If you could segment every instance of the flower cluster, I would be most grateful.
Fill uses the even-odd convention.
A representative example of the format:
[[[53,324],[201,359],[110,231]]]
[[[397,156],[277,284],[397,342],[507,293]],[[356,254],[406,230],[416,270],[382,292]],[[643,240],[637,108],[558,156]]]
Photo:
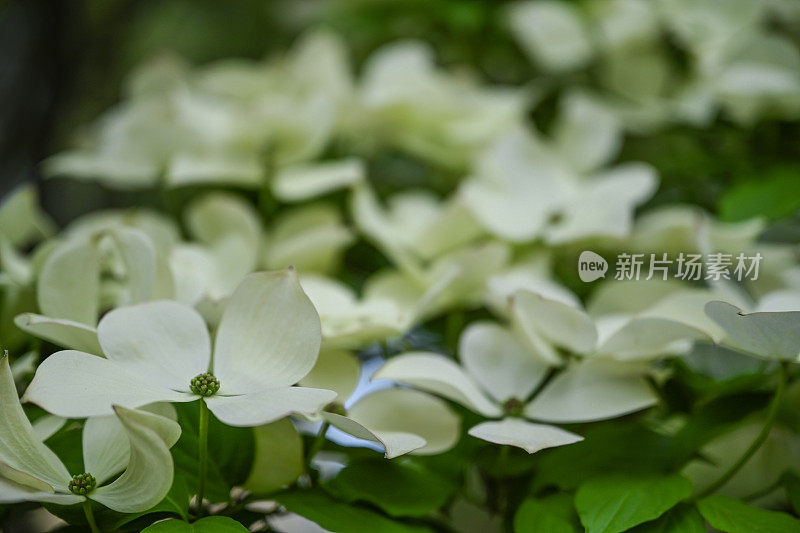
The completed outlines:
[[[530,119],[535,89],[484,84],[479,77],[437,66],[433,49],[416,40],[388,44],[373,53],[356,77],[341,39],[330,33],[306,33],[286,55],[264,62],[225,61],[195,68],[169,56],[145,65],[131,75],[122,101],[103,116],[78,146],[43,161],[47,178],[92,180],[112,188],[153,192],[175,202],[166,210],[137,207],[88,213],[57,230],[29,185],[18,189],[0,204],[0,338],[11,355],[0,363],[0,503],[36,501],[65,506],[83,504],[88,525],[97,530],[91,506],[99,504],[120,513],[164,512],[199,517],[221,501],[237,512],[236,490],[247,489],[241,504],[272,495],[285,509],[314,518],[296,495],[319,484],[348,503],[370,499],[328,470],[356,468],[363,459],[351,447],[378,449],[408,476],[454,469],[464,503],[481,476],[465,456],[488,449],[501,476],[537,456],[597,441],[597,422],[642,423],[652,438],[673,438],[692,427],[690,403],[711,378],[677,381],[684,374],[712,367],[728,393],[741,385],[727,364],[743,353],[765,360],[759,387],[780,376],[774,406],[780,403],[791,363],[800,363],[800,273],[796,245],[760,240],[766,224],[759,218],[727,223],[691,204],[642,209],[660,187],[655,165],[621,156],[627,138],[676,127],[702,128],[720,115],[741,124],[800,113],[800,54],[790,40],[767,32],[767,20],[778,12],[800,21],[800,10],[786,2],[645,2],[617,0],[585,6],[551,0],[512,3],[503,10],[509,33],[536,67],[557,82],[602,64],[600,84],[561,90],[550,128],[539,131]],[[563,265],[574,265],[585,244],[608,253],[760,254],[760,276],[738,284],[728,279],[607,279],[583,286]],[[244,475],[226,472],[221,435],[247,435]],[[54,451],[63,435],[81,430],[83,462],[59,458]],[[712,436],[687,444],[690,454],[670,467],[690,477]],[[423,175],[409,188],[376,161],[399,152],[400,172]],[[576,489],[568,477],[548,480],[546,464],[530,486]],[[695,475],[698,498],[716,490],[715,475]],[[690,58],[681,73],[668,61],[673,46]],[[449,452],[461,466],[423,462]],[[159,505],[182,482],[177,508]],[[777,408],[769,411],[759,445],[769,437]],[[333,496],[315,491],[318,505]]]

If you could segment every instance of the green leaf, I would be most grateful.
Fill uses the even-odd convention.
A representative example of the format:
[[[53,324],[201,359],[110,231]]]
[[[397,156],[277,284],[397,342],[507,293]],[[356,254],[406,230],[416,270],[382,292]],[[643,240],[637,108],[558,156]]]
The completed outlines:
[[[411,461],[395,462],[382,459],[368,459],[353,462],[343,469],[336,478],[326,484],[325,488],[335,496],[348,502],[365,501],[374,504],[393,516],[423,516],[443,506],[455,489],[450,483],[432,472],[428,471]]]
[[[572,505],[568,500],[569,508],[565,509],[561,503],[562,498],[548,497],[550,498],[536,499],[530,498],[524,501],[517,511],[514,520],[514,533],[526,533],[532,531],[545,531],[555,533],[571,533],[579,530],[572,522],[571,517]]]
[[[270,493],[294,482],[304,472],[302,439],[290,419],[286,418],[254,429],[255,441],[255,447],[253,465],[244,487],[251,492],[257,494],[265,494]]]
[[[309,490],[287,492],[276,495],[275,499],[290,511],[300,515],[316,523],[325,529],[339,533],[363,533],[366,524],[370,533],[417,533],[430,532],[431,530],[422,526],[410,525],[395,521],[369,509],[335,500],[320,490]]]
[[[758,180],[748,180],[731,187],[721,198],[719,204],[719,214],[721,219],[727,221],[741,221],[756,217],[766,217],[773,220],[788,216],[800,209],[800,183],[797,179],[798,168],[786,167],[779,167],[771,170],[766,177]]]
[[[597,478],[588,481],[579,487],[575,499],[576,508],[583,524],[589,533],[612,533],[624,531],[634,526],[656,518],[685,498],[691,496],[692,484],[688,479],[676,474],[663,476],[649,475],[628,476],[616,474]]]
[[[601,476],[610,471],[633,472],[652,474],[669,471],[676,460],[669,437],[653,432],[636,421],[599,425],[581,432],[585,440],[575,444],[541,452],[534,482],[534,490],[554,485],[564,489],[573,489],[590,478]],[[637,446],[630,446],[633,441]]]
[[[785,513],[762,509],[748,505],[738,500],[726,496],[716,495],[704,499],[697,503],[701,513],[711,526],[721,531],[729,533],[785,533],[800,532],[800,520],[796,519]]]
[[[703,518],[695,507],[689,504],[681,504],[668,511],[658,519],[642,524],[630,531],[636,533],[706,533],[706,526]]]
[[[204,518],[190,524],[184,521],[172,519],[154,524],[142,530],[142,533],[241,533],[248,532],[247,528],[232,518],[215,516]]]

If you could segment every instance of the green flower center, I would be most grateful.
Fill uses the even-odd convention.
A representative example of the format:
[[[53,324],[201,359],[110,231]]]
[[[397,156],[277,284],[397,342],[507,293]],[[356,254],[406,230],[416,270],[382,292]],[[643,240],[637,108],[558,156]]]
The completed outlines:
[[[91,492],[96,486],[96,481],[95,477],[88,473],[83,473],[81,474],[74,475],[68,485],[69,491],[77,495],[85,496]]]
[[[514,417],[518,417],[522,416],[524,410],[525,404],[520,400],[516,398],[512,397],[505,402],[502,406],[503,411],[506,416]]]
[[[193,378],[190,383],[190,389],[192,392],[201,396],[208,397],[214,395],[220,389],[220,381],[210,373],[202,373]]]

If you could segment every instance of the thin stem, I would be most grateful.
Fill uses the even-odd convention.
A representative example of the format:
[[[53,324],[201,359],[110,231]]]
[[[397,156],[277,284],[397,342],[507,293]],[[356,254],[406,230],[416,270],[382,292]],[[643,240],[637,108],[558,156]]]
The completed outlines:
[[[307,471],[310,472],[311,468],[312,461],[314,457],[321,449],[325,441],[325,436],[330,425],[328,422],[323,422],[308,452],[306,459],[307,467]]]
[[[788,366],[786,362],[781,362],[780,373],[778,385],[768,408],[767,415],[762,428],[758,435],[747,449],[731,467],[719,478],[713,483],[697,495],[694,499],[700,499],[713,493],[727,483],[749,460],[766,440],[771,430],[778,412],[785,391],[788,374]]]
[[[92,533],[102,533],[98,526],[95,520],[92,508],[89,499],[84,499],[83,504],[83,508],[87,521]]]
[[[199,445],[198,456],[199,460],[198,485],[197,500],[198,508],[197,517],[202,516],[203,510],[203,503],[207,471],[208,435],[209,415],[209,411],[205,401],[200,400],[199,435]]]

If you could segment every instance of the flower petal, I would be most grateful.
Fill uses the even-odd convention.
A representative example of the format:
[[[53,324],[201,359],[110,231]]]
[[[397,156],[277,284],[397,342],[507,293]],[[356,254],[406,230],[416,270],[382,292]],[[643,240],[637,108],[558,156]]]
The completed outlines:
[[[486,416],[498,416],[501,412],[500,408],[488,399],[475,382],[460,366],[450,359],[440,354],[425,352],[411,352],[390,358],[374,375],[373,379],[388,379],[434,393],[452,400]]]
[[[512,316],[521,327],[524,332],[534,331],[540,336],[556,346],[578,353],[587,353],[593,349],[597,341],[597,332],[591,318],[582,310],[566,303],[542,297],[538,294],[527,290],[520,290],[515,293],[512,305]]]
[[[357,438],[367,440],[382,445],[385,450],[385,457],[391,459],[419,449],[425,446],[426,440],[417,434],[394,431],[372,431],[350,418],[333,413],[323,412],[321,415],[325,421],[344,432]]]
[[[97,339],[97,332],[95,328],[86,324],[65,319],[52,318],[32,313],[23,313],[15,317],[14,322],[17,327],[34,336],[48,341],[65,348],[91,353],[97,355],[102,355],[102,350]]]
[[[727,334],[726,342],[738,349],[764,358],[797,361],[800,356],[800,330],[797,326],[800,321],[800,312],[796,311],[782,312],[767,312],[745,313],[740,309],[730,304],[719,301],[713,301],[706,304],[705,311],[712,319],[724,329]]]
[[[84,469],[95,477],[98,485],[102,485],[107,480],[124,469],[130,457],[130,447],[129,438],[125,428],[118,417],[114,415],[89,417],[83,427],[82,441]],[[145,407],[137,411],[148,426],[160,435],[168,447],[174,445],[180,435],[180,427],[175,425],[172,419],[177,415],[170,404],[154,404],[154,407]],[[164,412],[164,406],[171,409],[171,417],[160,416],[157,412]]]
[[[622,125],[614,112],[606,105],[582,91],[570,91],[560,99],[559,117],[553,128],[553,136],[556,149],[578,172],[585,172],[598,168],[607,163],[616,156],[621,145]]]
[[[32,424],[33,429],[38,439],[43,442],[52,436],[62,428],[66,423],[68,419],[48,414],[47,414],[36,419]]]
[[[25,393],[23,400],[34,403],[55,415],[70,418],[80,418],[110,414],[113,404],[134,408],[151,403],[162,401],[171,402],[184,402],[196,400],[196,395],[177,392],[168,388],[150,384],[151,376],[135,374],[113,361],[77,351],[68,350],[55,353],[48,357],[38,368],[35,376]]]
[[[354,157],[312,164],[299,164],[281,168],[276,174],[272,182],[272,191],[279,200],[286,202],[295,202],[317,197],[353,184],[364,179],[366,170],[364,162],[360,159]]]
[[[524,449],[529,453],[534,453],[543,449],[571,444],[584,440],[581,437],[555,426],[537,424],[516,418],[506,418],[500,421],[487,421],[474,426],[468,431],[470,435],[492,443],[515,446]]]
[[[338,400],[343,403],[350,397],[358,384],[360,373],[360,363],[357,357],[349,350],[323,347],[313,369],[299,383],[306,387],[317,388],[331,390],[337,393]]]
[[[274,222],[272,230],[265,253],[264,263],[271,269],[280,269],[292,265],[302,272],[322,272],[330,270],[338,263],[341,253],[354,239],[353,232],[342,223],[340,211],[335,207],[327,204],[311,204],[289,211]]]
[[[551,244],[558,244],[589,237],[611,237],[622,238],[628,236],[630,232],[635,208],[652,196],[658,186],[658,178],[655,169],[644,163],[630,162],[604,171],[584,181],[580,190],[574,192],[564,207],[559,221],[546,228],[545,240]]]
[[[151,298],[156,278],[156,254],[154,245],[146,233],[140,230],[119,227],[108,230],[108,235],[115,245],[119,258],[124,265],[125,285],[128,291],[128,298],[125,303],[138,303]]]
[[[85,497],[71,494],[58,494],[47,491],[41,491],[32,489],[4,478],[0,476],[0,503],[16,503],[26,501],[38,501],[52,503],[60,505],[70,505],[82,502]]]
[[[319,317],[311,302],[301,288],[294,271],[290,269],[285,271],[256,273],[247,276],[239,285],[230,299],[224,312],[216,335],[213,368],[213,372],[221,380],[221,394],[233,393],[240,394],[258,391],[265,388],[289,386],[296,383],[312,369],[316,361],[321,341],[321,331]]]
[[[549,154],[524,130],[517,128],[499,138],[480,155],[476,168],[476,176],[469,178],[463,182],[459,192],[461,198],[486,230],[504,239],[517,242],[529,241],[541,234],[551,216],[558,211],[564,200],[564,183],[572,177],[561,161]]]
[[[513,397],[524,401],[546,376],[548,366],[537,358],[507,329],[491,322],[474,322],[462,333],[459,343],[459,356],[467,372],[497,401],[501,403]]]
[[[37,293],[39,307],[43,314],[51,317],[67,319],[93,326],[97,323],[99,308],[100,282],[99,259],[97,251],[91,241],[80,239],[66,242],[56,247],[44,262],[37,283]]]
[[[70,479],[67,469],[54,453],[39,439],[24,412],[19,400],[6,353],[0,359],[0,403],[3,407],[3,414],[0,418],[0,461],[12,468],[34,477],[52,486],[66,486]]]
[[[106,358],[135,374],[146,377],[148,383],[175,390],[188,392],[190,379],[209,369],[211,348],[210,339],[204,320],[197,311],[187,305],[171,301],[157,301],[114,309],[104,316],[98,326],[98,338]]]
[[[442,453],[450,449],[457,443],[460,436],[460,419],[445,401],[426,393],[410,389],[395,388],[377,391],[366,396],[349,409],[349,417],[354,421],[369,429],[374,434],[385,440],[392,434],[395,439],[400,435],[412,434],[423,438],[425,445],[414,449],[413,453],[423,455]],[[393,441],[391,453],[396,453],[397,441]],[[404,436],[404,442],[410,443],[408,438]]]
[[[588,61],[593,53],[592,43],[588,29],[582,19],[578,7],[570,3],[554,1],[530,1],[511,4],[508,14],[508,19],[513,36],[518,40],[524,51],[532,57],[540,66],[549,71],[556,72],[569,70],[579,67]]]
[[[704,332],[692,326],[668,319],[645,317],[635,317],[631,319],[619,319],[615,317],[604,317],[597,320],[601,336],[600,343],[597,349],[597,355],[620,360],[629,360],[653,358],[659,356],[685,353],[692,345],[695,340],[712,340]]]
[[[567,369],[550,381],[526,408],[525,413],[527,417],[545,421],[566,423],[595,421],[616,417],[643,409],[657,403],[658,399],[643,377],[636,373],[637,366],[626,363],[619,363],[597,359],[590,359]]]
[[[250,427],[269,423],[293,414],[306,414],[310,415],[318,413],[323,407],[336,399],[336,392],[327,390],[298,387],[278,387],[238,396],[222,396],[216,395],[204,399],[210,409],[219,420],[228,425]]]
[[[128,437],[130,450],[128,465],[124,472],[110,484],[96,489],[90,494],[90,498],[116,511],[124,513],[133,513],[148,509],[162,500],[170,490],[173,478],[173,462],[169,448],[177,439],[180,434],[180,426],[175,422],[160,416],[115,406],[114,411],[122,424]]]

